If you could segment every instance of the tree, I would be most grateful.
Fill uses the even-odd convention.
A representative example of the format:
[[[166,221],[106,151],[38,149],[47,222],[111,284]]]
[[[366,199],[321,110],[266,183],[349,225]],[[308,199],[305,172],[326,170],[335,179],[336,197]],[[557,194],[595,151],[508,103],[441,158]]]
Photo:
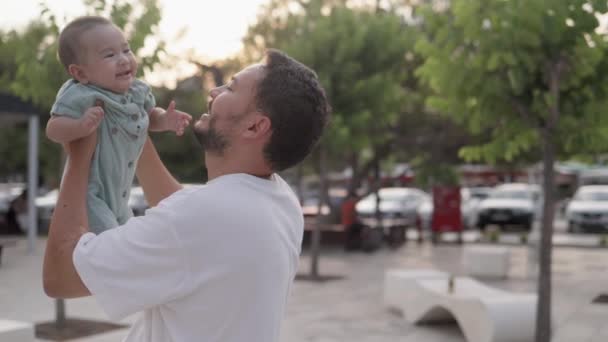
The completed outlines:
[[[486,143],[461,149],[461,155],[467,159],[494,162],[501,160],[512,160],[528,150],[542,151],[544,197],[540,251],[540,268],[538,284],[537,342],[549,342],[551,330],[551,258],[554,209],[554,163],[557,152],[565,155],[594,149],[606,144],[608,136],[608,117],[604,114],[608,92],[608,74],[607,39],[598,32],[599,24],[597,16],[607,12],[606,2],[589,0],[554,1],[538,0],[454,0],[446,10],[440,13],[428,7],[423,23],[430,35],[419,42],[418,49],[426,59],[417,74],[431,86],[435,94],[429,101],[429,105],[468,127],[474,134],[490,133],[492,138]]]
[[[354,180],[351,186],[356,189],[360,183],[373,169],[374,165],[387,156],[391,150],[395,137],[400,135],[404,116],[408,114],[419,115],[422,110],[424,96],[420,94],[413,73],[419,62],[414,52],[417,29],[406,24],[401,16],[391,11],[376,12],[376,1],[358,2],[358,7],[347,1],[324,1],[292,2],[275,0],[260,13],[258,23],[250,28],[244,42],[246,54],[259,56],[264,48],[273,47],[284,50],[316,71],[329,96],[333,109],[332,124],[323,141],[323,145],[328,145],[328,160],[342,160],[354,170]]]

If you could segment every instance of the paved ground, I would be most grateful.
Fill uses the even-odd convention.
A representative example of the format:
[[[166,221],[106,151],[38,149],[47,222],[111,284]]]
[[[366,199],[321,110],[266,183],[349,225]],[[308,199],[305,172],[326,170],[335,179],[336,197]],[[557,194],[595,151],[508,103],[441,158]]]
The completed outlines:
[[[282,342],[306,342],[368,341],[381,342],[442,342],[446,341],[465,342],[457,325],[429,326],[415,326],[408,324],[382,306],[383,273],[386,269],[395,267],[408,268],[433,267],[459,275],[464,275],[459,260],[463,249],[456,245],[434,246],[427,244],[410,243],[396,250],[382,249],[372,254],[356,253],[346,254],[338,248],[325,248],[320,265],[321,273],[325,275],[342,275],[345,279],[321,283],[299,281],[294,285],[283,328]],[[608,305],[590,304],[599,293],[608,292],[608,249],[580,249],[560,247],[554,251],[554,342],[608,342],[608,327],[605,323],[608,312]],[[0,269],[0,318],[36,322],[46,321],[54,317],[54,302],[43,294],[41,283],[41,267],[45,241],[40,239],[35,255],[27,255],[25,241],[20,241],[16,247],[6,249]],[[515,291],[535,291],[535,280],[528,275],[526,247],[512,246],[512,266],[508,280],[487,282],[494,286]],[[67,309],[69,317],[105,320],[104,315],[92,298],[67,301]],[[125,329],[76,341],[101,342],[119,341],[127,333]],[[301,259],[301,273],[307,273],[310,260],[305,251]],[[122,322],[128,324],[134,321],[132,317]]]

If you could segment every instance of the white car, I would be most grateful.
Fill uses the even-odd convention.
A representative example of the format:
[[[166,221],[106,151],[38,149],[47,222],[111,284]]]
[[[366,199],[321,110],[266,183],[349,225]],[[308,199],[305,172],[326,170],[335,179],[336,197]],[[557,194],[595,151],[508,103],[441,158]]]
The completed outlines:
[[[380,201],[379,206],[382,225],[386,227],[396,224],[400,226],[413,226],[416,222],[418,207],[424,202],[429,200],[429,195],[423,191],[414,188],[396,187],[394,188],[380,188],[379,193]],[[376,197],[375,193],[370,193],[358,202],[355,209],[358,217],[363,223],[371,226],[375,226],[376,212]]]
[[[0,186],[0,215],[4,215],[9,211],[10,203],[21,194],[25,186],[23,183],[2,183]]]
[[[523,226],[524,230],[531,231],[535,218],[539,215],[542,202],[541,188],[537,185],[521,183],[510,183],[497,186],[489,197],[479,203],[478,208],[477,226],[484,230],[487,225],[493,224],[498,225],[502,230],[507,226],[514,225]]]
[[[587,185],[579,188],[572,199],[568,204],[566,208],[566,216],[568,223],[568,232],[608,232],[608,185]]]

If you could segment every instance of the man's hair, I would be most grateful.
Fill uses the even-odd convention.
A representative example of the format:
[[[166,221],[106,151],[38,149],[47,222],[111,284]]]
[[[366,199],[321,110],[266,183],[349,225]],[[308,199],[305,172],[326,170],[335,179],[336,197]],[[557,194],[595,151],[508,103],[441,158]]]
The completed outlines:
[[[67,72],[69,65],[73,64],[82,63],[82,56],[81,37],[83,33],[95,27],[102,25],[113,25],[112,22],[105,18],[97,16],[84,16],[76,19],[69,23],[62,31],[59,36],[58,43],[58,52],[59,60],[60,60]]]
[[[266,52],[264,64],[264,78],[258,83],[256,91],[256,102],[257,108],[267,114],[271,120],[272,130],[272,135],[264,150],[265,157],[274,171],[281,171],[293,166],[301,161],[309,154],[320,138],[329,119],[330,109],[325,92],[319,82],[316,74],[309,68],[278,50],[271,49]]]

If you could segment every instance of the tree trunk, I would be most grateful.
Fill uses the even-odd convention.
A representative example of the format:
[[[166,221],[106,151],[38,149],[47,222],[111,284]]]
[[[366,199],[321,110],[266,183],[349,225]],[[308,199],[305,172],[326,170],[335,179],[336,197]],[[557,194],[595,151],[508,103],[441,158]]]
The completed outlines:
[[[540,245],[539,258],[539,268],[537,313],[536,328],[536,342],[550,342],[551,336],[551,289],[552,244],[554,213],[554,169],[555,149],[552,139],[552,133],[550,129],[544,128],[541,134],[543,147],[543,185],[544,201],[542,211],[542,221]]]
[[[318,269],[322,229],[321,226],[323,223],[323,207],[327,202],[327,193],[326,156],[325,147],[321,143],[319,146],[319,155],[318,166],[320,182],[318,208],[314,228],[312,232],[311,243],[311,265],[310,270],[312,279],[319,278],[319,273]]]
[[[380,188],[382,187],[382,183],[380,169],[380,163],[378,159],[379,158],[375,158],[376,162],[374,166],[375,186],[376,203],[375,204],[375,217],[377,226],[375,227],[381,231],[383,231],[382,216],[380,205],[381,201],[380,194]]]
[[[66,314],[65,299],[55,299],[55,322],[56,326],[61,328],[65,327],[66,323]],[[68,158],[66,150],[63,148],[61,149],[60,166],[60,184],[63,177],[64,168]]]
[[[55,302],[55,325],[60,328],[62,328],[66,326],[66,319],[65,300],[63,299],[56,299]]]

